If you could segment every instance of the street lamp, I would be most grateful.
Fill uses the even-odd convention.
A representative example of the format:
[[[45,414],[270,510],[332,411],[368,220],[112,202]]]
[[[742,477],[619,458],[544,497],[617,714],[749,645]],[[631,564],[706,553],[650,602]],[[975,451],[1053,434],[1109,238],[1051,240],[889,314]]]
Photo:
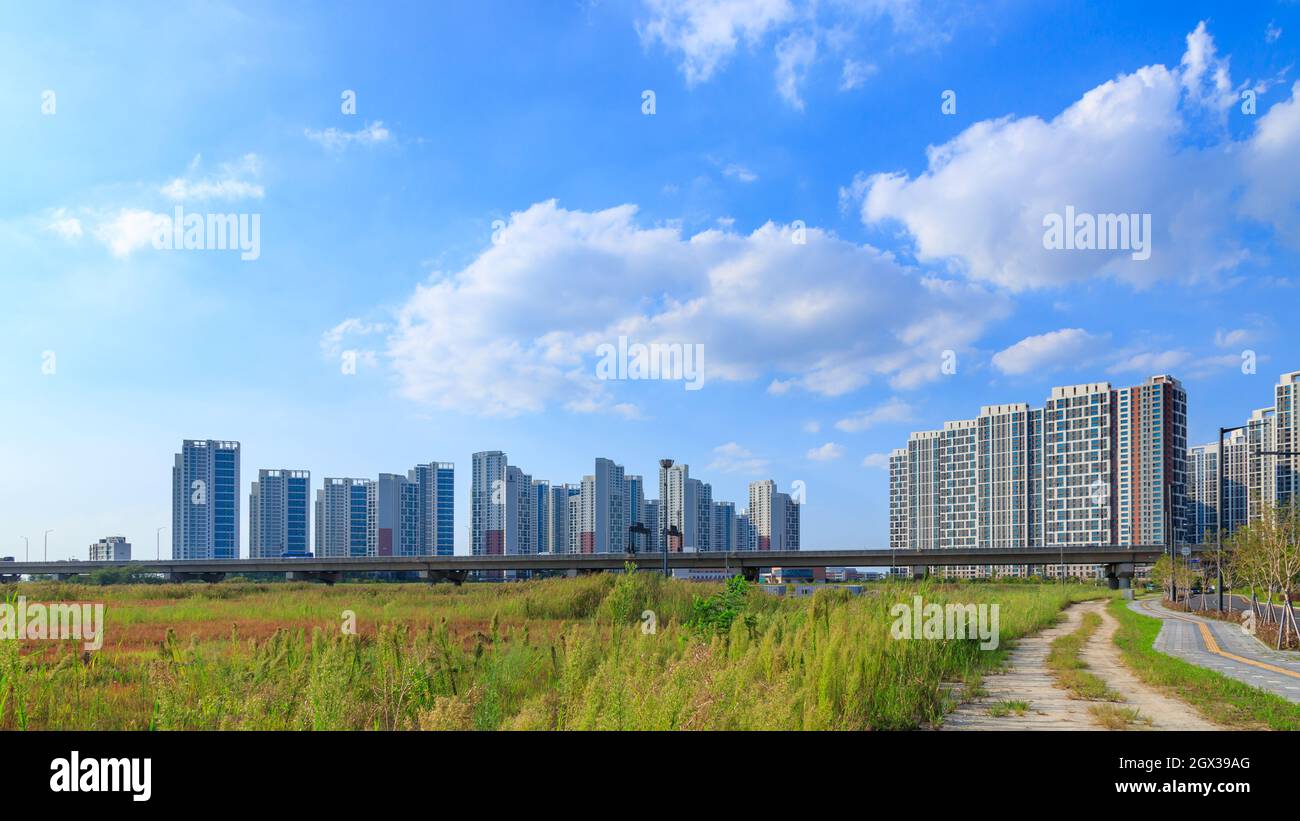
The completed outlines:
[[[161,526],[156,529],[156,560],[160,560],[160,534],[163,529],[166,529],[166,526]]]
[[[25,546],[25,562],[30,562],[30,542],[28,538],[24,536]]]
[[[44,532],[44,561],[48,562],[48,536],[54,529],[49,529]]]

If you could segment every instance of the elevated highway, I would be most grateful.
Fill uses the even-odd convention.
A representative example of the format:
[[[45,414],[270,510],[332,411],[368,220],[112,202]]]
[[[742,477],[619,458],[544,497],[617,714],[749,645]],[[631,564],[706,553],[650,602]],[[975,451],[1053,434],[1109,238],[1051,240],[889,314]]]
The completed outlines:
[[[0,562],[0,581],[13,581],[24,575],[51,575],[64,580],[103,569],[118,568],[140,573],[159,573],[175,581],[193,580],[218,581],[229,575],[255,573],[284,573],[288,578],[332,582],[340,580],[344,574],[416,572],[429,581],[463,582],[469,573],[514,570],[594,572],[623,568],[625,562],[634,561],[642,570],[737,568],[748,578],[756,578],[761,567],[822,567],[827,566],[924,568],[934,566],[986,565],[1026,565],[1049,566],[1064,564],[1105,565],[1112,580],[1130,577],[1135,566],[1153,564],[1167,548],[1159,545],[1120,546],[1100,545],[1057,548],[902,550],[846,549],[842,550],[709,552],[616,554],[534,554],[462,556],[418,556],[135,560],[127,562],[85,561],[44,561]]]

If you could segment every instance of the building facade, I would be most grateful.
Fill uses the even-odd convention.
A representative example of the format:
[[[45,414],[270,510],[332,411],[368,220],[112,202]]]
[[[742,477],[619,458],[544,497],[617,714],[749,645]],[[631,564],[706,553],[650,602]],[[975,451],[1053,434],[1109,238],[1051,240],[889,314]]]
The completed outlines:
[[[127,562],[131,560],[131,544],[127,542],[123,536],[112,536],[103,538],[89,546],[89,561]]]
[[[311,555],[310,531],[311,481],[310,472],[305,470],[260,469],[257,480],[251,484],[249,500],[249,558],[279,558],[283,556],[305,557]]]
[[[315,540],[316,556],[323,558],[372,557],[378,555],[378,482],[366,479],[335,477],[326,477],[317,492],[315,507]]]
[[[1053,388],[1042,410],[1020,403],[983,406],[975,419],[946,422],[942,429],[911,433],[906,448],[893,451],[889,457],[891,549],[999,549],[1077,545],[1159,544],[1188,538],[1187,397],[1175,378],[1159,374],[1136,386],[1116,389],[1106,381]],[[948,575],[974,577],[1058,572],[1051,567],[977,565],[942,569]],[[1067,571],[1093,577],[1098,569],[1088,566]]]
[[[234,559],[240,557],[240,446],[238,442],[218,440],[185,440],[179,453],[175,455],[173,468],[172,559]]]

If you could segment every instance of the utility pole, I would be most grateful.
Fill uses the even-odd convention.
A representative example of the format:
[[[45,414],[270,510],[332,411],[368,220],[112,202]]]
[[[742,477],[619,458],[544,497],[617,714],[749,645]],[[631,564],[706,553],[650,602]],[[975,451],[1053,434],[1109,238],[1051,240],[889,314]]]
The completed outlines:
[[[1217,608],[1221,613],[1224,609],[1223,576],[1222,572],[1223,552],[1223,532],[1225,520],[1223,488],[1227,474],[1227,467],[1226,450],[1224,444],[1224,437],[1227,433],[1248,428],[1247,424],[1239,426],[1219,428],[1217,466],[1216,497],[1216,592]]]

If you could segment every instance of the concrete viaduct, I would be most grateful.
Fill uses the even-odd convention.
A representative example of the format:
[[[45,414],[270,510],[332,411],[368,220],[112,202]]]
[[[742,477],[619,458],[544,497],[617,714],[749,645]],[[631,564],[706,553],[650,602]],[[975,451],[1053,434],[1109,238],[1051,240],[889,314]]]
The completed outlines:
[[[760,568],[842,566],[907,568],[920,577],[930,566],[984,565],[1025,565],[1048,566],[1064,564],[1105,565],[1111,587],[1127,586],[1135,566],[1152,564],[1169,548],[1158,545],[1130,546],[1070,546],[1062,548],[886,550],[749,551],[668,553],[650,552],[635,554],[541,554],[467,556],[405,556],[318,558],[143,560],[124,562],[86,561],[0,561],[0,582],[13,582],[23,575],[52,575],[64,581],[102,569],[118,568],[140,573],[158,573],[173,581],[220,581],[228,575],[252,573],[283,573],[288,579],[336,583],[346,574],[385,572],[415,572],[428,582],[449,581],[459,585],[474,571],[534,570],[576,573],[621,569],[626,561],[635,562],[641,570],[735,568],[750,580],[757,580]]]

